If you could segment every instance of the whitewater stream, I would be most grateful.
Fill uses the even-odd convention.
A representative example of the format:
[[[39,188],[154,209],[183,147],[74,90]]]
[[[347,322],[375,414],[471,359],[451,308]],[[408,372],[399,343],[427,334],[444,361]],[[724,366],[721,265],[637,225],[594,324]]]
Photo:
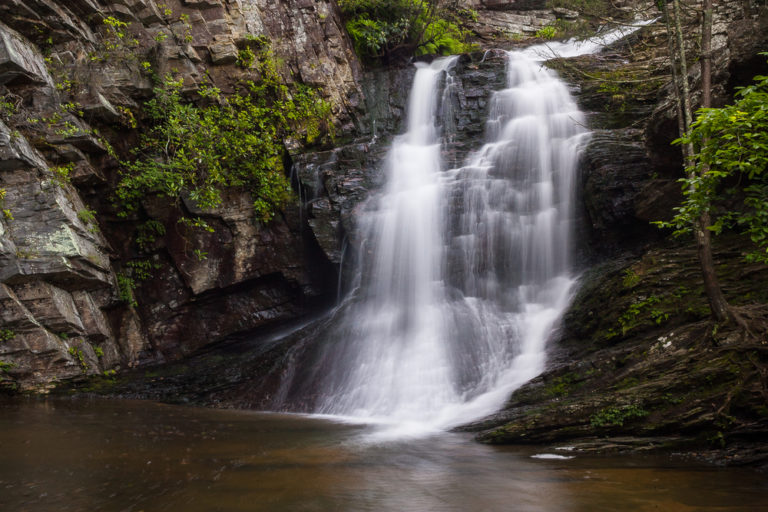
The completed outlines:
[[[596,51],[626,33],[614,31],[592,40],[541,45],[505,54],[507,87],[493,92],[485,126],[485,141],[457,168],[447,168],[442,156],[448,142],[457,80],[453,75],[457,57],[438,58],[430,64],[418,63],[409,97],[406,132],[394,139],[386,160],[386,184],[382,192],[371,199],[357,219],[361,243],[356,287],[317,339],[311,356],[302,359],[304,368],[289,374],[305,380],[297,392],[278,394],[313,405],[307,411],[382,426],[382,435],[395,437],[439,431],[486,416],[498,410],[510,393],[545,369],[547,343],[570,300],[574,287],[573,249],[575,186],[579,153],[589,136],[583,116],[566,86],[542,61],[555,55],[572,56]],[[296,386],[289,377],[285,389]]]

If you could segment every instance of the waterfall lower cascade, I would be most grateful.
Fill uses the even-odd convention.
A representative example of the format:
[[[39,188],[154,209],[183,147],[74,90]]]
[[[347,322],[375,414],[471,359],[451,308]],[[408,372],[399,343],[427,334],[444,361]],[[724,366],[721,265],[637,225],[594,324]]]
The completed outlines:
[[[447,107],[453,83],[451,72],[457,57],[441,58],[428,65],[419,63],[410,95],[407,132],[395,139],[387,159],[387,186],[358,219],[363,241],[359,284],[353,297],[336,317],[310,377],[315,412],[398,426],[401,432],[444,429],[497,411],[512,391],[544,370],[546,342],[569,301],[574,281],[571,265],[575,177],[579,151],[588,135],[583,117],[563,81],[541,65],[539,53],[548,47],[533,47],[521,52],[507,52],[507,88],[493,93],[484,143],[460,168],[444,169],[441,160],[441,130],[437,125]],[[595,51],[597,44],[582,49],[562,43],[558,50],[570,55]]]

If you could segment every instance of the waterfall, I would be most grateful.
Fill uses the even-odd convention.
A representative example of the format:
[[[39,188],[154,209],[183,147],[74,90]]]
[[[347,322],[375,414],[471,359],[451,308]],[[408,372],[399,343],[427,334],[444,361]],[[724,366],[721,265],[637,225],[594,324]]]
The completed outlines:
[[[454,386],[456,369],[450,347],[445,343],[451,333],[446,329],[451,313],[442,279],[444,274],[441,167],[440,158],[440,133],[436,126],[441,92],[438,84],[445,84],[446,73],[456,61],[456,57],[437,60],[430,65],[420,65],[415,75],[408,110],[408,131],[394,141],[387,160],[387,185],[377,204],[358,220],[366,241],[363,257],[368,262],[363,270],[361,298],[340,320],[345,329],[340,335],[337,365],[325,381],[319,412],[364,417],[385,417],[394,421],[408,421],[434,409],[436,405],[461,401],[460,391]]]
[[[569,301],[574,281],[572,265],[575,179],[579,150],[588,135],[583,117],[563,81],[540,63],[542,52],[554,50],[567,55],[597,51],[598,42],[586,42],[535,46],[519,52],[506,52],[507,87],[492,94],[484,145],[469,156],[461,167],[446,170],[440,156],[445,133],[438,124],[450,114],[455,57],[437,59],[430,65],[418,63],[407,111],[407,132],[395,138],[386,161],[387,181],[383,193],[372,199],[359,217],[360,265],[356,291],[330,319],[305,364],[310,369],[299,390],[314,412],[396,425],[406,430],[443,429],[496,412],[512,391],[544,370],[546,343]],[[601,42],[618,39],[617,33],[608,33]]]

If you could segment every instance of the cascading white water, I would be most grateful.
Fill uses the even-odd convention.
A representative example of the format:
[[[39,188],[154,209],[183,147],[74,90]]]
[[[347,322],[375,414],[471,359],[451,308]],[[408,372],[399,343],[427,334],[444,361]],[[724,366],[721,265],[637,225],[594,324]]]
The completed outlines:
[[[367,240],[364,258],[369,258],[364,277],[362,300],[345,315],[341,322],[348,323],[334,375],[325,382],[331,386],[322,393],[326,398],[319,412],[369,417],[386,417],[394,421],[412,420],[442,404],[458,402],[461,397],[453,385],[455,370],[445,338],[449,335],[445,328],[450,314],[444,297],[442,240],[439,132],[435,125],[440,90],[437,86],[456,58],[449,58],[436,61],[431,66],[421,65],[415,76],[410,98],[407,133],[397,138],[388,157],[388,180],[386,189],[376,208],[358,220]]]
[[[457,332],[466,332],[454,343],[454,351],[468,351],[474,363],[464,370],[467,375],[463,403],[450,408],[449,422],[457,422],[491,413],[500,406],[512,390],[539,374],[544,368],[546,342],[555,323],[567,305],[573,282],[571,272],[574,184],[579,148],[585,137],[584,119],[564,83],[526,52],[508,52],[507,57],[507,88],[493,94],[487,129],[487,142],[464,167],[446,172],[443,179],[447,197],[454,198],[445,206],[448,214],[447,260],[452,268],[448,275],[449,282],[462,293],[452,304],[463,325],[456,325]]]
[[[441,133],[436,124],[450,104],[451,70],[457,58],[438,59],[430,65],[419,64],[410,97],[407,132],[395,140],[388,156],[386,189],[358,220],[363,237],[361,278],[356,296],[337,316],[313,367],[312,388],[316,412],[411,427],[440,429],[478,418],[496,411],[512,391],[544,370],[546,341],[568,303],[573,281],[571,266],[574,182],[579,148],[587,135],[583,117],[564,83],[539,63],[540,53],[552,47],[542,46],[507,54],[507,88],[493,94],[484,144],[460,169],[441,169]],[[560,44],[557,50],[568,55],[596,51],[596,43]]]

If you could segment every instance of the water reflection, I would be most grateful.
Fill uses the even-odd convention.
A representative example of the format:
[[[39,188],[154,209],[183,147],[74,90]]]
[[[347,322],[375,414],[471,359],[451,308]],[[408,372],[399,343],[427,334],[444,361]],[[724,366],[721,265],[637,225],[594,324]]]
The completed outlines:
[[[175,407],[148,402],[52,400],[0,403],[0,511],[136,511],[477,511],[566,512],[627,510],[640,511],[768,511],[768,487],[763,476],[746,471],[680,466],[662,458],[589,458],[578,456],[571,460],[536,459],[531,456],[543,451],[482,446],[462,435],[443,434],[420,440],[379,443],[364,442],[361,434],[369,428],[309,417]]]

